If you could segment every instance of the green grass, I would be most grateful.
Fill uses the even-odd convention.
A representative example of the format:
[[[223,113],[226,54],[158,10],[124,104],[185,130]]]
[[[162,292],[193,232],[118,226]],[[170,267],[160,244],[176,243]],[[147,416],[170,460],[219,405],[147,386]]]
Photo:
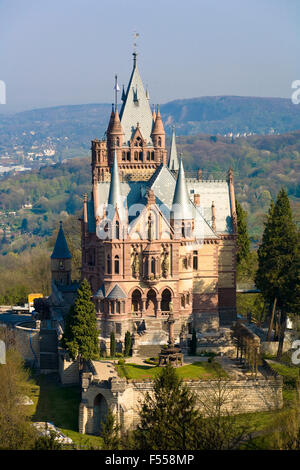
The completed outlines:
[[[26,407],[28,414],[33,422],[42,421],[51,422],[66,435],[71,438],[78,447],[83,449],[96,448],[100,448],[103,440],[97,436],[83,435],[78,432],[78,417],[80,398],[80,391],[79,386],[64,387],[59,383],[57,374],[49,374],[47,375],[34,375],[31,380],[31,391],[30,396],[35,404]]]
[[[195,362],[195,363],[180,367],[176,369],[178,376],[183,379],[191,379],[198,378],[203,380],[207,380],[219,377],[220,376],[227,377],[227,375],[218,363],[199,362]],[[120,377],[125,377],[130,380],[139,380],[155,378],[161,371],[161,367],[153,367],[145,365],[129,364],[125,364],[123,365],[118,365],[117,370]]]

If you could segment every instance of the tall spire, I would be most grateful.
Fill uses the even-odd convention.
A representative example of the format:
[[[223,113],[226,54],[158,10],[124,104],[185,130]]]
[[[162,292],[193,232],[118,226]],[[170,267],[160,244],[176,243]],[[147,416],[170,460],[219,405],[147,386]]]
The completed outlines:
[[[183,165],[182,158],[180,158],[179,166],[179,170],[177,178],[175,190],[173,199],[172,208],[173,218],[178,220],[179,219],[184,219],[189,220],[193,218],[191,202],[190,201],[186,184],[185,175]]]
[[[72,256],[69,250],[67,243],[62,226],[62,221],[60,221],[60,226],[56,240],[53,252],[51,256],[51,259],[68,259],[72,258]]]
[[[165,135],[164,127],[163,124],[159,108],[159,105],[157,105],[157,110],[155,122],[153,128],[151,136],[152,135]]]
[[[168,168],[171,170],[176,170],[176,172],[179,168],[179,163],[177,155],[176,141],[175,132],[175,126],[173,126],[172,137],[170,155],[168,164]]]
[[[153,124],[152,115],[149,103],[138,68],[136,58],[137,54],[135,51],[133,54],[134,59],[133,68],[127,89],[126,94],[124,94],[124,98],[120,114],[120,118],[124,135],[124,142],[126,146],[133,136],[134,134],[134,130],[133,126],[139,121],[141,133],[147,143],[151,143],[151,133]]]
[[[125,215],[124,198],[122,197],[121,190],[119,171],[117,157],[117,153],[115,149],[114,155],[114,159],[111,174],[111,179],[108,200],[108,206],[109,204],[108,213],[108,217],[113,218],[115,211],[114,209],[117,209],[120,217],[120,219],[124,219]]]

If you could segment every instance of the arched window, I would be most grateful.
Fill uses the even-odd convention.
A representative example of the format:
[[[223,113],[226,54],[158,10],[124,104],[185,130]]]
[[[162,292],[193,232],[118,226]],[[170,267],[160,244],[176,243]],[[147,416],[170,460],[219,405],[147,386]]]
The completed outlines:
[[[161,306],[161,310],[165,312],[170,310],[171,294],[169,290],[167,289],[165,289],[162,293]]]
[[[162,143],[161,137],[158,137],[158,146],[161,147],[161,143]]]
[[[126,159],[126,152],[123,151],[122,154],[122,161],[125,161]]]
[[[119,257],[117,254],[114,259],[114,270],[115,274],[119,274]]]
[[[154,161],[154,152],[151,152],[151,160]]]
[[[119,314],[120,314],[120,301],[116,301],[116,313]]]
[[[118,136],[116,139],[116,146],[118,146],[119,148],[120,144],[120,140]]]
[[[143,152],[139,152],[139,161],[143,161]]]
[[[111,274],[111,259],[110,255],[107,255],[107,274]]]
[[[146,156],[148,162],[149,160],[150,162],[150,153],[151,152],[147,151],[147,158]]]
[[[185,297],[183,294],[181,297],[181,307],[184,308],[185,308]]]
[[[111,313],[114,314],[115,312],[115,302],[113,301],[111,301]]]
[[[136,150],[134,153],[134,160],[137,161],[138,161],[138,153]]]
[[[132,310],[133,312],[137,312],[141,310],[141,292],[137,289],[133,291],[132,296]]]
[[[119,221],[116,221],[115,226],[115,238],[118,239],[120,238],[120,228]]]
[[[193,251],[193,270],[198,270],[198,253],[197,251]]]

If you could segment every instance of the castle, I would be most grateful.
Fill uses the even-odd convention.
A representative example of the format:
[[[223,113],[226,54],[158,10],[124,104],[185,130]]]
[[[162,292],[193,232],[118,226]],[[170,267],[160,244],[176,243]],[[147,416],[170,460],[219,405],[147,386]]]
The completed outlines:
[[[194,327],[198,333],[218,330],[220,326],[230,325],[236,318],[236,216],[233,171],[229,168],[227,180],[203,180],[201,169],[191,176],[184,171],[184,158],[178,158],[174,128],[170,152],[166,148],[166,136],[159,106],[151,111],[148,90],[145,91],[138,68],[136,52],[133,56],[133,68],[126,93],[123,87],[120,114],[116,101],[111,113],[105,138],[92,140],[92,188],[90,200],[85,194],[81,222],[82,276],[90,282],[96,309],[100,333],[100,349],[109,351],[111,331],[115,332],[118,347],[121,348],[127,331],[133,334],[135,351],[146,355],[167,342],[167,328],[166,321],[170,312],[174,314],[176,342],[185,347]],[[69,258],[59,258],[69,252],[65,245],[63,252],[54,254],[52,276],[57,286],[70,285],[69,272]]]

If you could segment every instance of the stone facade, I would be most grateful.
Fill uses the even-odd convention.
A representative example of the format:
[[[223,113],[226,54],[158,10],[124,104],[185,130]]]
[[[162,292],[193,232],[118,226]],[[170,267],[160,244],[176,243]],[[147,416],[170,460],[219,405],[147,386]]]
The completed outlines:
[[[169,162],[165,145],[165,132],[159,109],[151,113],[148,94],[144,89],[137,66],[137,58],[135,53],[133,69],[127,90],[122,96],[123,102],[119,116],[117,102],[113,107],[105,139],[92,141],[92,182],[91,201],[85,195],[81,222],[82,266],[82,276],[88,279],[91,285],[101,337],[101,349],[108,349],[110,333],[114,331],[121,349],[126,331],[130,331],[134,337],[136,352],[144,344],[162,345],[166,342],[165,322],[171,309],[174,315],[176,342],[186,342],[193,328],[200,332],[216,330],[222,325],[232,324],[236,317],[236,217],[233,174],[231,169],[226,179],[218,181],[203,180],[201,170],[194,177],[185,177],[182,161],[178,162],[174,131]],[[181,209],[178,216],[176,205]]]

